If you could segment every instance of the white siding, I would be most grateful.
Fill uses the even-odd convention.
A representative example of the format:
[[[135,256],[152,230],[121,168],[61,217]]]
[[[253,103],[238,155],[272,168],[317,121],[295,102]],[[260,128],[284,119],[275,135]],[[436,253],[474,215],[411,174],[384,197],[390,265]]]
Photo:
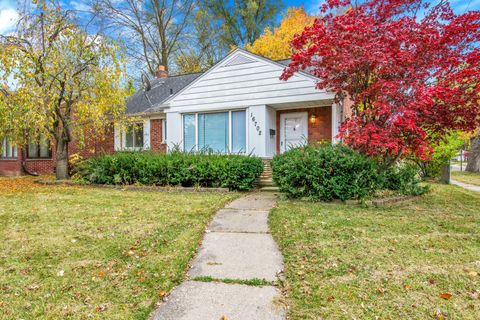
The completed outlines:
[[[116,151],[120,151],[122,148],[121,144],[122,138],[122,132],[121,127],[119,124],[115,124],[114,127],[114,150]]]
[[[182,133],[183,130],[182,117],[180,113],[167,113],[166,117],[167,123],[167,138],[166,142],[169,150],[177,146],[184,147],[182,146],[183,142]]]
[[[266,112],[266,132],[265,136],[266,142],[266,157],[273,157],[276,153],[276,139],[278,134],[279,134],[276,130],[276,112],[273,108],[269,107],[267,107]],[[275,135],[271,136],[270,133],[270,129],[275,130]]]
[[[265,138],[266,134],[266,105],[258,105],[256,106],[250,106],[247,111],[248,112],[247,119],[247,125],[248,143],[249,153],[262,157],[266,157],[266,142]]]
[[[150,127],[150,120],[149,118],[145,118],[144,120],[143,118],[143,149],[145,150],[149,150],[151,146],[150,132],[151,132]]]
[[[333,98],[333,94],[315,89],[315,78],[304,75],[296,75],[287,81],[283,81],[279,79],[283,71],[284,67],[238,50],[230,57],[216,66],[196,80],[168,102],[171,112],[189,112],[218,110],[252,106],[294,102],[324,100]],[[229,62],[243,56],[252,62],[230,65]]]

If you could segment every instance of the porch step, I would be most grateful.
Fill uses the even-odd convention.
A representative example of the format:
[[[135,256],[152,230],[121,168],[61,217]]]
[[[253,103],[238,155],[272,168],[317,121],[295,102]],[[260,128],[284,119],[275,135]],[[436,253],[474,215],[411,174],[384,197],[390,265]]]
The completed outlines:
[[[267,186],[260,188],[260,191],[263,192],[278,192],[279,190],[280,189],[276,186]]]
[[[257,185],[263,189],[263,187],[272,188],[276,187],[272,179],[272,170],[270,164],[270,160],[263,160],[264,168],[262,173],[257,181]]]

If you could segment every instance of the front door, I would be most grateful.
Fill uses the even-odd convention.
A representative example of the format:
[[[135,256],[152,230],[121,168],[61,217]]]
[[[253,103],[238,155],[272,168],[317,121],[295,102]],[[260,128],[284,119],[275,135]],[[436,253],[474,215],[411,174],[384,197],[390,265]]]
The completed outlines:
[[[284,113],[280,115],[280,148],[281,152],[287,151],[291,148],[303,145],[308,141],[308,112],[299,112],[297,113]]]

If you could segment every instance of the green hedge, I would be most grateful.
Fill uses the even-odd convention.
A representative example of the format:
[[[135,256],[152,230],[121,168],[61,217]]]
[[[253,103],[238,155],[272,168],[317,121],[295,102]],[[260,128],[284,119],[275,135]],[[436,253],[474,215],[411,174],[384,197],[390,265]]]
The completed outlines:
[[[420,185],[421,180],[417,169],[413,166],[404,164],[392,167],[386,170],[381,168],[376,161],[357,152],[344,145],[333,145],[325,144],[320,146],[311,145],[293,149],[275,157],[272,162],[273,179],[282,192],[293,198],[308,198],[314,200],[330,201],[334,199],[339,199],[343,201],[351,199],[363,199],[372,195],[378,190],[389,189],[404,195],[418,195],[423,193],[428,189]]]
[[[329,201],[335,199],[347,200],[364,198],[372,194],[378,187],[379,175],[376,163],[372,160],[367,158],[343,145],[325,145],[317,146],[309,145],[304,147],[292,149],[273,158],[272,164],[273,179],[279,187],[281,192],[285,192],[288,196],[297,198],[306,197],[315,200]]]
[[[121,152],[110,155],[106,155],[85,160],[76,165],[75,171],[77,178],[91,183],[102,184],[128,185],[133,184],[168,186],[179,186],[190,187],[194,186],[209,187],[224,187],[234,190],[250,190],[257,179],[263,171],[263,164],[260,158],[250,156],[209,154],[197,154],[176,152],[169,154],[162,154],[147,152]]]

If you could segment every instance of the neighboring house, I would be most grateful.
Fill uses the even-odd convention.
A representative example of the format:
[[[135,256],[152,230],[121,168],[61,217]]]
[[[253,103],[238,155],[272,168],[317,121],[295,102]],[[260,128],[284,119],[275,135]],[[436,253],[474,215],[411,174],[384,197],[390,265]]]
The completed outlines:
[[[136,130],[115,127],[115,150],[124,150],[147,149],[165,151],[175,149],[186,151],[211,150],[215,152],[253,154],[263,158],[269,158],[294,146],[310,141],[334,141],[340,124],[344,116],[344,106],[333,103],[334,93],[315,89],[316,78],[308,73],[299,72],[286,82],[279,79],[289,60],[273,61],[253,54],[241,49],[236,49],[206,72],[201,73],[169,77],[162,67],[158,72],[157,79],[152,81],[150,90],[141,90],[128,100],[127,113],[136,115],[142,119],[136,126]]]
[[[151,150],[161,152],[176,149],[187,151],[212,150],[216,152],[250,154],[265,158],[269,158],[294,146],[310,141],[334,141],[340,124],[344,117],[344,105],[333,103],[334,93],[315,89],[316,77],[300,71],[287,81],[280,81],[280,77],[289,60],[273,61],[240,49],[236,49],[206,72],[169,77],[163,66],[157,71],[156,78],[145,84],[145,88],[137,92],[127,100],[127,114],[137,117],[139,121],[125,129],[116,124],[113,134],[104,141],[97,142],[92,152],[81,151],[83,157],[94,154],[124,150]],[[22,152],[4,142],[8,146],[1,148],[0,167],[0,174],[17,174],[22,172],[22,160],[27,170],[42,173],[53,172],[55,150],[32,153],[32,157],[26,151],[26,157],[22,157]]]
[[[54,173],[55,169],[55,158],[56,154],[54,144],[46,139],[41,139],[37,141],[30,141],[26,147],[22,148],[11,143],[7,137],[0,138],[0,175],[19,175],[27,173],[48,174]],[[69,150],[71,155],[76,153],[85,158],[98,154],[114,152],[114,142],[112,130],[111,128],[104,139],[95,141],[88,142],[85,147],[80,148],[76,142],[74,141],[69,144]]]

